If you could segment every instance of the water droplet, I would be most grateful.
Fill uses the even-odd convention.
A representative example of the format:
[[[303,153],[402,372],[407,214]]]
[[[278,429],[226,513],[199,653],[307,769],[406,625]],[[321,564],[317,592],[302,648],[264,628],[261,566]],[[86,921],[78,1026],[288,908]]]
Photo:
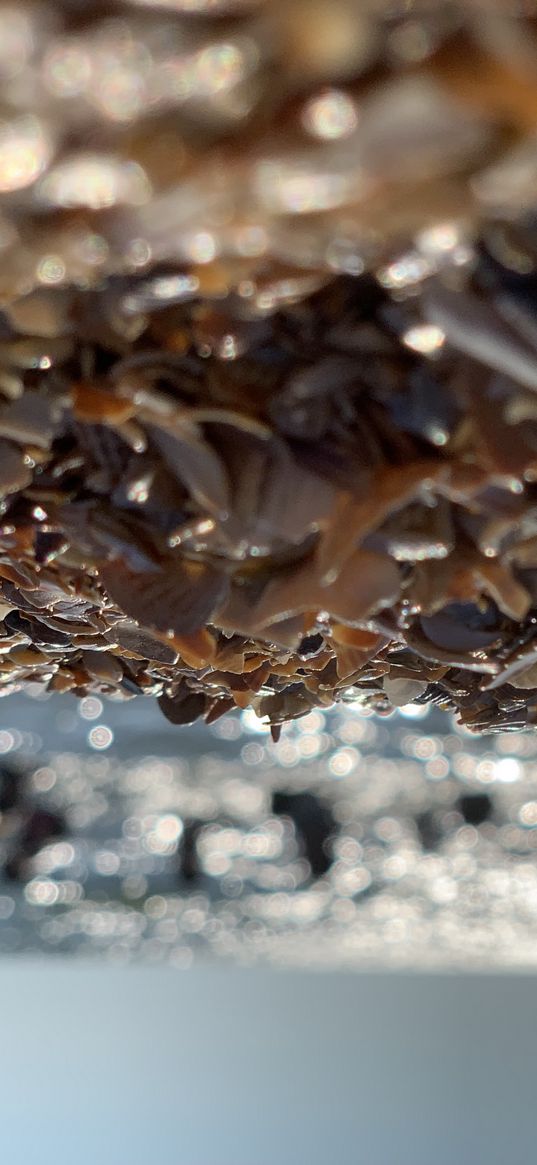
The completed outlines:
[[[406,346],[419,353],[428,355],[438,351],[443,345],[445,341],[445,334],[437,325],[425,324],[410,328],[403,336],[403,341]]]
[[[0,192],[8,193],[31,185],[40,175],[50,161],[53,147],[50,135],[34,117],[19,117],[11,122],[0,122]]]
[[[39,194],[41,202],[54,206],[69,208],[86,207],[95,210],[110,208],[118,203],[139,205],[148,200],[151,188],[145,172],[137,163],[125,162],[112,156],[82,153],[70,157],[53,168],[40,185]]]
[[[334,140],[348,137],[355,129],[358,123],[358,112],[354,101],[345,93],[336,89],[327,89],[311,98],[303,108],[301,117],[302,123],[307,132],[317,138],[324,140]]]

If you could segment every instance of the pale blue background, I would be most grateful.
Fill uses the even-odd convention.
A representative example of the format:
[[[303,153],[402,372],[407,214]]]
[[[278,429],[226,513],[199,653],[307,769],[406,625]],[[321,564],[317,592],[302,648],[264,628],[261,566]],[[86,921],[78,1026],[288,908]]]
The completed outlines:
[[[524,1165],[535,1159],[537,1035],[537,979],[524,976],[312,975],[218,969],[115,968],[7,959],[0,965],[0,1159],[8,1165],[318,1165]]]

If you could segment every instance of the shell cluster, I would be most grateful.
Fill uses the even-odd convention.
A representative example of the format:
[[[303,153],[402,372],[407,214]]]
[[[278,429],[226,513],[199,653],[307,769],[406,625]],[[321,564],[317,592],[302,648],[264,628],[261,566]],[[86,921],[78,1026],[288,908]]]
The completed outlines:
[[[359,701],[381,713],[416,700],[454,709],[473,731],[513,730],[537,722],[537,18],[530,3],[392,3],[376,0],[144,0],[112,4],[63,2],[0,6],[0,695],[27,686],[128,699],[138,694],[156,697],[172,723],[211,722],[230,709],[251,707],[273,727],[335,701]]]

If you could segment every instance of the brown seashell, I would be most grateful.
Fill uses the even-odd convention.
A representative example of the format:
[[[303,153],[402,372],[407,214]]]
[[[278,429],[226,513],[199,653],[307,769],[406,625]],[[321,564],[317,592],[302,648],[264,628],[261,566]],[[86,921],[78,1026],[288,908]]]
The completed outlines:
[[[192,724],[204,714],[207,702],[207,698],[203,693],[190,690],[184,682],[174,695],[163,694],[158,700],[159,706],[168,720],[174,725],[185,725]]]
[[[0,439],[0,496],[23,490],[32,482],[32,472],[20,449],[10,441]]]
[[[95,424],[97,423],[114,425],[125,421],[132,417],[135,411],[135,406],[130,401],[118,398],[94,385],[87,383],[79,383],[73,387],[73,411],[76,418],[83,421]]]
[[[225,600],[228,587],[226,575],[209,565],[177,558],[166,562],[161,569],[137,573],[120,560],[101,566],[99,572],[102,582],[112,599],[119,604],[129,617],[134,619],[146,628],[188,636],[202,629]]]
[[[334,580],[355,547],[393,511],[400,509],[422,490],[432,491],[437,481],[443,478],[445,471],[441,462],[425,461],[406,466],[383,468],[373,475],[370,485],[370,494],[359,499],[349,494],[341,494],[329,520],[326,533],[321,542],[319,553],[319,567],[326,582]]]

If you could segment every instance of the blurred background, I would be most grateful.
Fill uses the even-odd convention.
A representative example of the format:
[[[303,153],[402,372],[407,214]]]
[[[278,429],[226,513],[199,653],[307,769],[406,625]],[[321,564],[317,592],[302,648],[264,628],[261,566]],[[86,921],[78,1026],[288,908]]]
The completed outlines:
[[[537,960],[537,738],[531,734],[501,734],[477,739],[439,710],[408,705],[385,717],[366,715],[350,704],[329,712],[314,711],[287,726],[275,745],[266,727],[251,711],[226,717],[210,727],[175,728],[166,721],[153,701],[137,700],[119,705],[95,697],[45,696],[31,688],[4,701],[0,746],[0,950],[171,966],[183,969],[199,962],[344,970],[372,966],[449,969],[535,967]]]
[[[93,697],[44,699],[32,691],[2,703],[0,813],[0,948],[2,1136],[11,1165],[92,1165],[98,1159],[118,1165],[292,1165],[297,1162],[384,1165],[527,1164],[534,1142],[537,926],[537,737],[529,735],[470,736],[442,712],[409,706],[381,719],[348,706],[329,713],[314,712],[284,728],[279,744],[249,712],[223,719],[209,729],[171,727],[151,701],[137,700],[118,707]]]
[[[113,706],[94,697],[44,699],[31,690],[2,703],[0,812],[0,920],[1,1068],[3,1136],[11,1165],[92,1165],[98,1159],[120,1165],[259,1165],[363,1161],[371,1165],[452,1165],[456,1162],[521,1165],[531,1159],[537,1010],[534,972],[537,959],[537,741],[533,735],[505,735],[476,739],[439,711],[407,706],[387,717],[367,716],[352,707],[309,715],[286,727],[278,744],[250,712],[222,719],[209,730],[169,726],[151,700]]]

